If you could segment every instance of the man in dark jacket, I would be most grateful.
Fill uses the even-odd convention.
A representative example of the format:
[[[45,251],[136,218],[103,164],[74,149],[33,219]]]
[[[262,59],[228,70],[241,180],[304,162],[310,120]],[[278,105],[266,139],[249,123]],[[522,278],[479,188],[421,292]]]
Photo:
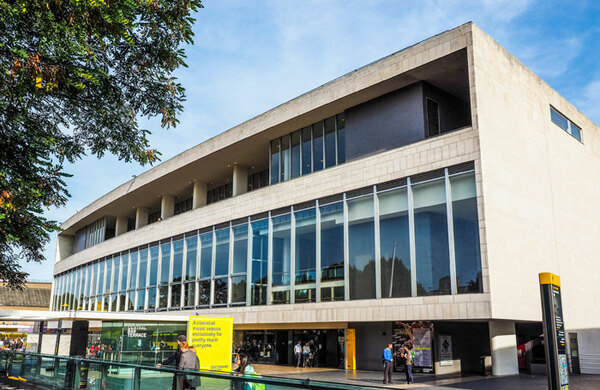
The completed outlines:
[[[181,359],[182,352],[180,347],[182,342],[187,342],[187,339],[185,335],[179,335],[177,338],[177,342],[178,346],[176,352],[155,366],[158,368],[162,367],[164,365],[171,365],[179,368],[180,359]],[[173,375],[173,383],[172,388],[177,390],[177,375]]]

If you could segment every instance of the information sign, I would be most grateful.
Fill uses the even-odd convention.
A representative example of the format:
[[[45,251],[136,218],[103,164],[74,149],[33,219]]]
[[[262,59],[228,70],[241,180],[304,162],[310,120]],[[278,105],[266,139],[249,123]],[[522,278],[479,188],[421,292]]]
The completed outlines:
[[[355,336],[355,329],[346,329],[346,369],[351,370],[356,370],[356,359]]]
[[[205,370],[231,372],[232,355],[233,319],[229,317],[211,317],[191,316],[188,323],[188,343],[195,348],[200,364],[200,369]]]

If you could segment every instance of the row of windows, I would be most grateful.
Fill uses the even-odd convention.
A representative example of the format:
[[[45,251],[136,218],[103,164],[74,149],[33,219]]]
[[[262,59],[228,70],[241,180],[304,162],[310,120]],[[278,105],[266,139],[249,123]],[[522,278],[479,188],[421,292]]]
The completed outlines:
[[[552,107],[550,107],[551,119],[553,123],[554,123],[572,136],[576,139],[581,142],[581,128],[576,125],[571,121]]]
[[[123,252],[58,276],[55,282],[53,308],[62,310],[145,311],[243,305],[256,305],[470,293],[482,292],[478,220],[474,172],[452,174],[447,168],[442,177],[406,179],[390,185],[386,184],[268,213],[263,217],[257,216],[176,237]]]
[[[281,182],[337,165],[345,162],[345,117],[343,113],[331,117],[271,141],[270,168],[270,184]]]

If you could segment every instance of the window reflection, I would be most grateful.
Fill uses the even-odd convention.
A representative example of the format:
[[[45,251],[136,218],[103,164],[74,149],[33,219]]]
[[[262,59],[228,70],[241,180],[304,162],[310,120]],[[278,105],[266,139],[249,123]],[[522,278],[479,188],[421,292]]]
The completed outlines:
[[[321,219],[321,277],[323,281],[334,280],[343,280],[344,276],[344,258],[343,217],[343,202],[325,205],[320,207]]]
[[[374,230],[374,222],[373,218],[374,212],[373,199],[371,195],[348,201],[348,233],[349,255],[349,287],[350,299],[368,299],[375,298],[375,253]]]
[[[316,282],[316,210],[313,208],[305,210],[294,212],[295,218],[295,284],[312,283]]]
[[[290,281],[291,235],[291,218],[289,213],[285,215],[279,216],[272,218],[273,228],[273,286],[289,285]]]
[[[170,279],[174,282],[178,282],[182,280],[183,256],[183,240],[181,239],[173,242],[173,262],[172,275]]]
[[[251,223],[252,233],[252,267],[251,290],[251,305],[266,305],[267,301],[268,257],[268,220],[264,220],[256,221]]]
[[[186,238],[186,255],[185,268],[186,272],[185,276],[185,280],[193,280],[196,278],[197,258],[197,236]]]
[[[227,297],[228,293],[227,278],[221,278],[219,279],[215,279],[214,284],[215,288],[214,295],[214,304],[216,305],[227,304]]]
[[[224,229],[215,231],[216,239],[216,247],[215,274],[216,276],[227,275],[229,268],[229,228]]]
[[[231,278],[232,280],[232,303],[246,303],[246,275],[242,276],[236,276]]]
[[[160,282],[162,284],[169,282],[170,272],[171,248],[170,242],[161,245],[161,249]]]
[[[416,261],[417,285],[417,292],[418,296],[427,295],[434,295],[451,294],[448,244],[447,217],[445,199],[445,183],[443,178],[434,181],[413,186]]]
[[[212,277],[212,253],[213,233],[209,232],[200,235],[201,249],[201,259],[200,278]]]
[[[247,265],[248,245],[248,224],[243,224],[232,227],[234,237],[233,260],[233,273],[239,273],[246,272]]]

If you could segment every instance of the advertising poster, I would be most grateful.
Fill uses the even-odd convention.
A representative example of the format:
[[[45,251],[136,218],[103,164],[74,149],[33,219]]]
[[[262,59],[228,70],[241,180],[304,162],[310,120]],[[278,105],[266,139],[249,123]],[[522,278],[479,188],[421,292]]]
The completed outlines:
[[[351,370],[356,370],[355,336],[355,329],[346,329],[346,369]]]
[[[451,336],[447,335],[440,335],[438,341],[439,339],[440,362],[440,366],[449,366],[453,365],[452,353],[452,349]]]
[[[201,370],[222,371],[231,372],[232,354],[233,319],[229,317],[211,317],[191,316],[188,323],[188,343],[195,348],[199,359]]]
[[[392,343],[394,347],[394,352],[399,352],[402,346],[406,345],[412,347],[412,351],[414,355],[413,362],[413,367],[428,368],[433,368],[431,343],[433,335],[433,323],[426,321],[417,321],[410,323],[406,323],[398,321],[394,322]],[[396,359],[396,366],[403,365],[402,359]]]

